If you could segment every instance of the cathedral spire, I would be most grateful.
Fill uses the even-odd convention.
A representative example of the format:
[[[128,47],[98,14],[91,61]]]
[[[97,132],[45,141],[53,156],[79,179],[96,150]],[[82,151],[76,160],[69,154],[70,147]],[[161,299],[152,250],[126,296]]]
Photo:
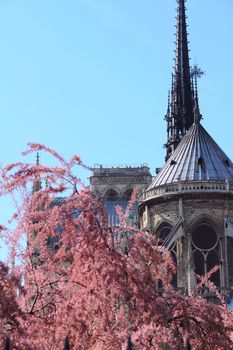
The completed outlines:
[[[42,187],[41,180],[38,179],[38,177],[36,177],[34,182],[33,185],[33,193],[35,192],[39,192],[37,191],[41,190]],[[40,164],[40,157],[39,152],[37,152],[36,157],[36,166],[38,167]]]
[[[175,65],[173,75],[171,102],[171,110],[165,117],[168,124],[168,137],[167,142],[165,145],[167,152],[166,159],[170,156],[180,141],[192,124],[194,119],[193,109],[194,105],[191,83],[189,60],[189,56],[187,32],[185,0],[177,0],[177,17],[176,46]]]

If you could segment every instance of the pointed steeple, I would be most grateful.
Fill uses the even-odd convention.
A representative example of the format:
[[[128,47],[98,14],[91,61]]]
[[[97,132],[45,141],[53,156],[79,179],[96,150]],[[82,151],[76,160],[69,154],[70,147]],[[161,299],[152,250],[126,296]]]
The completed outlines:
[[[36,164],[37,166],[40,165],[40,157],[39,152],[37,152],[36,157]]]
[[[177,0],[178,7],[177,10],[177,18],[176,47],[175,64],[172,82],[171,103],[171,108],[165,117],[168,124],[168,137],[167,142],[165,145],[167,152],[166,159],[171,155],[180,141],[192,124],[194,119],[193,107],[194,107],[193,95],[191,83],[189,59],[186,18],[185,9],[185,0]]]
[[[202,119],[202,115],[200,114],[199,103],[198,94],[197,77],[198,77],[197,74],[195,74],[193,80],[194,78],[193,85],[193,90],[194,106],[194,122],[195,124],[199,124],[201,119]]]
[[[36,178],[33,185],[33,193],[38,191],[42,189],[42,187],[41,180],[40,180],[37,178]],[[40,159],[39,152],[37,152],[36,157],[36,166],[39,166],[40,164]]]

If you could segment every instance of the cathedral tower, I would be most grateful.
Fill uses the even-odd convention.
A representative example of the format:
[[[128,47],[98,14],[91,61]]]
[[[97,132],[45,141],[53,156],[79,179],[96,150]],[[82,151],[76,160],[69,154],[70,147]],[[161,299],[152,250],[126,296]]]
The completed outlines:
[[[151,183],[152,176],[148,167],[145,163],[144,165],[137,167],[128,166],[122,167],[104,167],[101,165],[93,167],[93,172],[90,181],[91,186],[95,193],[102,197],[104,201],[109,219],[110,226],[116,226],[119,220],[118,216],[116,212],[116,206],[119,205],[124,209],[126,208],[129,200],[131,196],[133,189],[137,188],[139,193],[146,189]],[[137,221],[137,210],[136,206],[133,214],[132,212],[132,219],[131,224],[135,224],[135,221]]]
[[[158,236],[159,241],[171,251],[177,264],[177,286],[192,291],[196,283],[196,274],[203,275],[212,269],[215,265],[219,265],[219,270],[210,277],[219,288],[226,292],[233,286],[233,164],[201,124],[201,115],[199,109],[196,79],[199,73],[197,67],[190,75],[186,25],[185,0],[178,0],[177,19],[176,61],[173,76],[171,96],[166,117],[168,136],[166,145],[167,153],[165,164],[147,190],[143,192],[139,206],[140,223],[141,227]]]

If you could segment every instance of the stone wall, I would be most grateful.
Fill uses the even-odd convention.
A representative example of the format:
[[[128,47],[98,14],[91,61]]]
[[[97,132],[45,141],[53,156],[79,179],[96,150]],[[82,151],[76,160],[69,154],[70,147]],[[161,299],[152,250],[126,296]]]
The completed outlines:
[[[141,228],[146,229],[155,234],[162,223],[166,223],[174,227],[177,223],[182,215],[184,221],[182,226],[179,230],[177,241],[178,281],[178,286],[187,288],[189,283],[190,289],[194,284],[195,277],[193,261],[190,255],[191,239],[191,235],[195,228],[201,223],[206,222],[213,228],[217,235],[219,240],[219,252],[221,275],[221,287],[233,287],[233,231],[232,238],[226,237],[225,226],[226,218],[233,223],[233,198],[225,193],[202,193],[176,194],[172,196],[164,196],[150,199],[146,202],[141,203],[139,208]]]

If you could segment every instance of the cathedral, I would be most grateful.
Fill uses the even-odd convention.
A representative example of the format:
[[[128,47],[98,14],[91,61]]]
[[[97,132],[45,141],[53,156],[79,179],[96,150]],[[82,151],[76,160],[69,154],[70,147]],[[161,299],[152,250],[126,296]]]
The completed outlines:
[[[105,203],[111,225],[117,225],[116,204],[120,204],[124,209],[134,188],[138,188],[140,192],[138,202],[131,219],[141,228],[157,236],[160,243],[170,250],[177,266],[177,272],[175,280],[176,286],[190,292],[195,288],[197,276],[205,274],[215,266],[219,265],[219,270],[211,275],[211,279],[219,288],[223,294],[228,294],[233,285],[233,163],[201,124],[202,116],[199,108],[197,80],[203,72],[196,66],[190,68],[187,32],[185,0],[177,0],[177,23],[175,61],[167,110],[165,117],[167,125],[167,139],[165,145],[166,153],[164,166],[157,170],[157,176],[152,178],[149,168],[145,165],[138,167],[127,167],[105,168],[101,166],[94,168],[90,182],[94,191],[101,195]]]

